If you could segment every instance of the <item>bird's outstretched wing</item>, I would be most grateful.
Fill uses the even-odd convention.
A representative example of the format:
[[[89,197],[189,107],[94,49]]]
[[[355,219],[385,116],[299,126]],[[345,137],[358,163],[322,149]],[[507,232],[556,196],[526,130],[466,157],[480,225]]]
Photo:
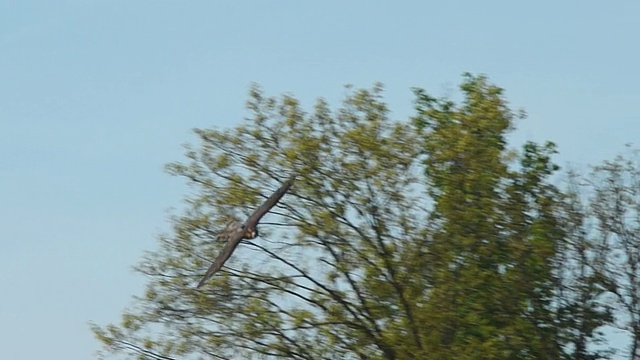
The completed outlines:
[[[276,205],[279,201],[292,186],[296,176],[293,176],[283,183],[279,189],[275,192],[247,219],[244,224],[246,231],[250,231],[255,228],[262,217]]]
[[[238,228],[233,231],[230,235],[226,244],[223,248],[221,252],[211,265],[202,279],[197,286],[198,289],[203,286],[217,271],[221,269],[224,264],[229,258],[237,246],[243,238],[244,233],[243,228],[239,226]]]
[[[265,201],[241,226],[238,226],[234,229],[225,229],[228,233],[228,241],[220,253],[197,286],[198,289],[211,278],[217,271],[221,269],[224,264],[229,258],[242,239],[245,238],[245,234],[255,231],[255,228],[260,220],[270,209],[274,207],[277,203],[292,186],[295,179],[295,175],[282,184],[280,188]]]

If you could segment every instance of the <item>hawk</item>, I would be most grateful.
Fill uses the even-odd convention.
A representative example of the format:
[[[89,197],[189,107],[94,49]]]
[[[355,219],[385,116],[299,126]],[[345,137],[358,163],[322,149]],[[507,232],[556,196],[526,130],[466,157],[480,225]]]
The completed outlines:
[[[278,190],[274,193],[256,210],[251,215],[243,224],[238,221],[231,221],[217,237],[219,239],[227,239],[227,243],[197,286],[198,289],[215,274],[224,264],[229,258],[239,243],[244,239],[253,239],[259,236],[257,226],[261,218],[276,205],[279,201],[292,186],[295,179],[295,175],[282,184]]]

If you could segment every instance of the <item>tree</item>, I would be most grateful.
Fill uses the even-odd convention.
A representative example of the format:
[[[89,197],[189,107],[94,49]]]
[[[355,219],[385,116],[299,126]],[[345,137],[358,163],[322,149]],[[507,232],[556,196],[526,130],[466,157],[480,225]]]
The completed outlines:
[[[590,191],[584,187],[583,178],[574,172],[570,172],[568,178],[568,188],[563,196],[564,209],[563,213],[566,236],[562,246],[559,264],[558,325],[566,345],[571,351],[566,358],[578,360],[607,359],[615,352],[607,347],[602,327],[614,323],[613,310],[609,303],[608,298],[613,285],[612,278],[608,277],[607,264],[608,250],[601,241],[594,226],[593,214],[590,210],[587,195]]]
[[[527,143],[519,154],[507,150],[505,137],[515,119],[500,90],[484,77],[467,75],[460,87],[465,100],[459,105],[448,99],[437,99],[416,88],[416,115],[411,122],[390,121],[379,84],[368,90],[350,90],[339,109],[332,111],[324,100],[318,100],[312,113],[305,113],[294,97],[266,98],[257,86],[252,88],[247,106],[251,114],[243,124],[229,130],[197,129],[200,147],[187,149],[188,162],[169,164],[169,173],[185,178],[193,188],[183,214],[173,218],[173,232],[161,237],[159,250],[149,253],[136,269],[150,278],[147,290],[118,325],[91,326],[107,351],[121,352],[147,359],[190,358],[394,359],[556,359],[565,354],[568,341],[559,328],[559,264],[561,245],[565,235],[562,197],[548,179],[558,168],[551,161],[555,146]],[[248,214],[290,174],[297,173],[296,184],[261,225],[261,238],[241,244],[225,267],[200,291],[194,285],[223,245],[212,241],[229,218]]]
[[[414,165],[417,154],[415,135],[410,125],[389,121],[385,104],[381,102],[381,88],[377,86],[370,90],[355,91],[346,98],[342,108],[332,114],[324,100],[318,100],[313,114],[305,114],[293,97],[266,98],[257,87],[252,88],[248,105],[252,115],[243,125],[227,131],[196,130],[202,142],[199,150],[188,149],[189,163],[173,163],[168,168],[172,174],[184,177],[197,189],[188,199],[185,214],[175,218],[173,235],[161,237],[161,250],[149,254],[137,269],[151,279],[144,297],[137,299],[140,307],[125,314],[120,325],[94,326],[93,331],[109,350],[129,350],[148,358],[203,356],[218,358],[283,357],[304,359],[407,358],[408,353],[419,354],[421,325],[414,320],[415,297],[421,295],[424,279],[411,275],[423,266],[416,250],[424,237],[424,210]],[[271,215],[272,225],[262,224],[262,237],[239,248],[223,271],[202,291],[194,290],[194,283],[222,245],[210,242],[227,218],[252,209],[293,169],[299,174],[293,189]],[[152,329],[163,324],[162,335],[154,338]]]
[[[612,161],[606,161],[601,165],[596,167],[590,178],[594,195],[590,205],[596,221],[599,237],[597,239],[605,261],[603,273],[609,284],[607,288],[616,297],[618,327],[628,332],[631,338],[631,344],[629,350],[629,359],[640,359],[640,197],[640,168],[636,152],[628,156],[620,156]]]
[[[426,175],[431,184],[430,193],[436,204],[431,215],[433,241],[429,249],[430,267],[433,274],[433,287],[428,300],[426,313],[432,328],[431,342],[432,358],[453,359],[557,359],[561,350],[556,334],[552,304],[555,289],[554,272],[558,246],[563,236],[561,227],[555,214],[557,189],[547,183],[547,179],[557,168],[549,159],[555,150],[552,143],[542,146],[527,142],[523,148],[518,169],[510,170],[505,135],[512,128],[515,116],[509,109],[499,88],[488,83],[485,78],[468,75],[461,87],[466,100],[459,107],[447,99],[439,100],[417,90],[419,114],[414,121],[424,133]]]

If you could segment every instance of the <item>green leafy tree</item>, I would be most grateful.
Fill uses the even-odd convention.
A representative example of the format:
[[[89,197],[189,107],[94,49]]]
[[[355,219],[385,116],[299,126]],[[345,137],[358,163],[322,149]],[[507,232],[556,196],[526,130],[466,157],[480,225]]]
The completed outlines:
[[[461,85],[462,103],[432,97],[423,90],[416,89],[416,115],[412,122],[390,121],[380,85],[368,90],[350,90],[339,109],[333,110],[320,98],[311,113],[306,113],[293,96],[265,97],[258,87],[252,87],[247,105],[250,115],[243,124],[228,130],[198,129],[199,147],[186,149],[188,161],[169,164],[169,173],[186,179],[192,188],[183,213],[172,218],[173,230],[160,238],[159,250],[149,253],[136,269],[150,278],[145,292],[125,314],[119,324],[91,327],[106,351],[151,359],[192,358],[397,359],[556,359],[568,354],[569,332],[560,329],[560,254],[566,235],[563,196],[548,180],[557,168],[551,161],[555,146],[527,143],[520,153],[508,151],[505,138],[515,119],[500,90],[485,78],[467,75]],[[199,291],[194,286],[223,245],[213,240],[229,219],[247,217],[291,172],[298,175],[293,188],[262,222],[260,238],[242,243],[220,273]]]
[[[429,344],[433,359],[557,359],[561,350],[557,339],[553,301],[556,285],[554,272],[556,259],[563,232],[556,215],[558,205],[554,199],[559,191],[547,183],[548,178],[557,168],[549,159],[555,151],[552,143],[542,146],[527,142],[511,171],[505,136],[512,127],[515,116],[509,109],[499,88],[488,83],[484,77],[468,76],[461,87],[465,100],[460,106],[447,99],[436,99],[417,89],[419,115],[413,120],[423,133],[426,173],[431,186],[428,190],[436,205],[430,216],[432,239],[428,254],[433,283],[426,306],[424,321],[430,323]]]
[[[415,319],[416,297],[422,296],[425,280],[415,274],[425,266],[418,253],[424,238],[424,205],[414,167],[419,148],[411,125],[389,121],[380,87],[352,92],[337,111],[331,112],[325,101],[319,99],[312,114],[305,114],[295,99],[286,95],[279,99],[266,97],[254,86],[247,105],[252,114],[244,124],[226,131],[196,130],[202,146],[187,151],[188,163],[174,163],[167,167],[172,174],[186,178],[194,188],[183,215],[175,217],[173,234],[160,238],[160,250],[149,254],[137,269],[151,279],[145,295],[137,300],[138,307],[124,314],[122,324],[92,328],[107,350],[129,350],[145,358],[185,357],[240,358],[281,357],[304,359],[410,358],[408,354],[420,355],[422,324]],[[261,228],[262,237],[242,245],[220,273],[201,292],[193,287],[222,245],[211,240],[230,217],[246,216],[294,169],[298,174],[294,188],[265,220]]]

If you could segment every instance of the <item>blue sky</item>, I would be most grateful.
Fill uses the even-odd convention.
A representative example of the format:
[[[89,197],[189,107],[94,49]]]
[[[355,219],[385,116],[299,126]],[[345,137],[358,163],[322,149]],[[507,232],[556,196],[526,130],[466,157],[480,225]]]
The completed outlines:
[[[250,82],[258,82],[268,94],[292,93],[308,106],[320,95],[335,103],[344,93],[343,84],[367,87],[378,81],[385,83],[387,100],[395,118],[404,119],[411,114],[411,87],[420,86],[435,94],[452,93],[464,72],[483,73],[504,89],[514,108],[525,108],[529,116],[512,136],[514,142],[554,140],[559,146],[558,163],[585,166],[621,153],[625,143],[636,142],[640,133],[638,71],[640,49],[638,45],[640,1],[561,1],[252,1],[54,1],[0,0],[0,219],[1,359],[43,358],[77,360],[90,358],[98,348],[86,324],[91,320],[102,324],[117,321],[122,310],[131,304],[130,297],[143,291],[144,279],[130,270],[146,250],[155,249],[155,236],[169,228],[166,220],[170,207],[178,207],[186,188],[182,182],[163,173],[163,163],[182,159],[182,143],[194,141],[192,127],[235,126],[245,114],[243,107]],[[611,335],[616,344],[625,344],[621,335]]]

